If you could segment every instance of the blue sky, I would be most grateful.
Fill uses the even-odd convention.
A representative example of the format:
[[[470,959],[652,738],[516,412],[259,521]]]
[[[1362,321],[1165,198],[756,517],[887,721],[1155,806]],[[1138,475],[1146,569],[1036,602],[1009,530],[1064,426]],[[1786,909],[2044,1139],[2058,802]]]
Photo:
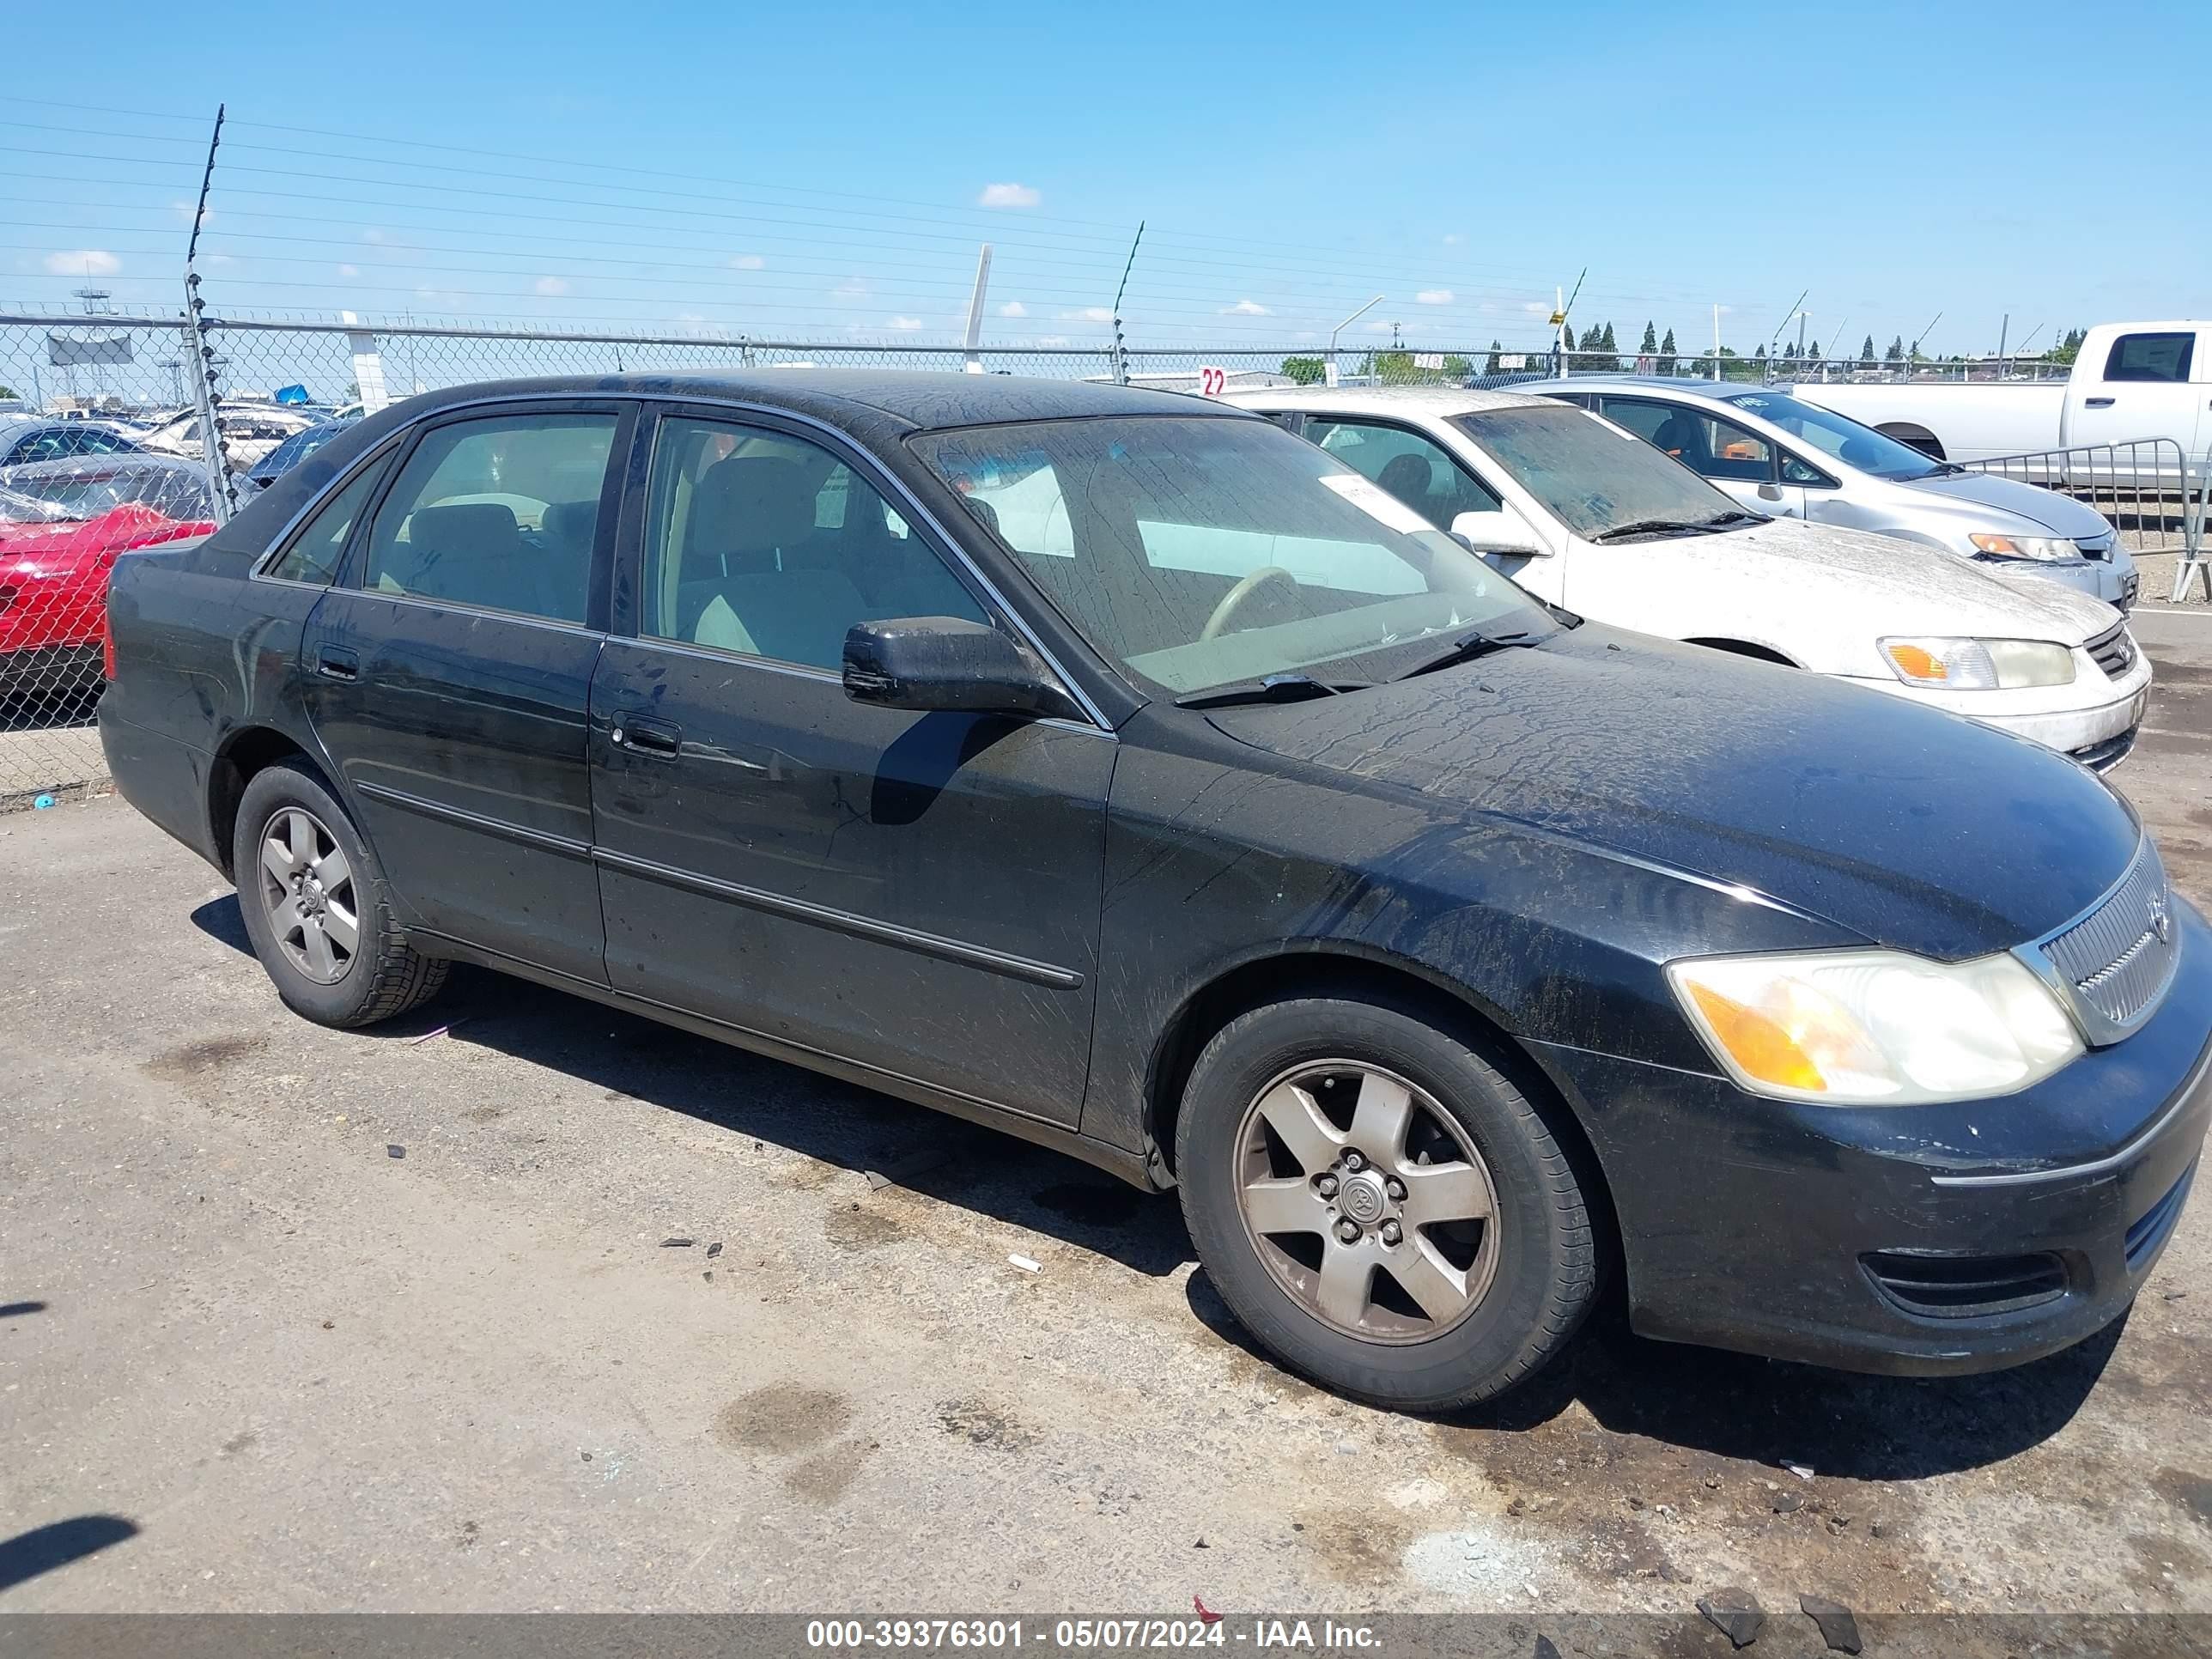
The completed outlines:
[[[226,6],[188,30],[173,6],[19,7],[7,27],[14,61],[47,66],[0,106],[0,300],[61,303],[91,276],[125,304],[173,307],[207,118],[222,99],[233,117],[204,241],[208,290],[218,309],[505,319],[813,337],[940,341],[957,331],[980,240],[997,246],[988,340],[1007,343],[1097,339],[1137,222],[1149,222],[1124,312],[1138,344],[1302,344],[1376,292],[1386,299],[1346,337],[1440,346],[1535,343],[1553,287],[1589,269],[1576,320],[1614,323],[1627,348],[1649,318],[1690,349],[1710,343],[1716,303],[1727,343],[1747,353],[1778,329],[1804,289],[1810,338],[1912,337],[1941,311],[1928,350],[1989,350],[2009,311],[2012,337],[2109,319],[2212,313],[2212,240],[2201,205],[2212,7],[1964,3],[1742,8],[1235,5],[629,7],[390,3],[374,7]]]

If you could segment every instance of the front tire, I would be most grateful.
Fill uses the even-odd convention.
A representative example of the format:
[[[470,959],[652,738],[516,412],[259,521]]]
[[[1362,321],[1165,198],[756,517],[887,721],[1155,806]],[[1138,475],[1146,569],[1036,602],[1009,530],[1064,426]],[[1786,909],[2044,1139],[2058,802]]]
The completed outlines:
[[[1588,1311],[1597,1285],[1597,1255],[1589,1204],[1569,1159],[1536,1105],[1473,1047],[1409,1009],[1382,1000],[1317,997],[1271,1003],[1231,1021],[1200,1054],[1186,1090],[1176,1134],[1177,1169],[1185,1215],[1201,1262],[1232,1314],[1281,1360],[1328,1388],[1384,1408],[1440,1411],[1490,1399],[1533,1376],[1564,1346]]]
[[[284,1003],[318,1024],[344,1029],[370,1024],[410,1011],[436,994],[445,981],[449,964],[412,950],[394,920],[385,880],[351,820],[321,778],[304,765],[287,763],[265,767],[249,781],[239,804],[232,855],[241,912],[252,946]]]

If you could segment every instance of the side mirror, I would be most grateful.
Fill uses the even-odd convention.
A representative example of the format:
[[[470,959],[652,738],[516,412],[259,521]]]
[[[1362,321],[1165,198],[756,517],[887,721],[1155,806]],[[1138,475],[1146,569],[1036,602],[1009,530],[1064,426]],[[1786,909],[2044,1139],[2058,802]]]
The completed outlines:
[[[854,624],[847,634],[842,656],[842,682],[847,696],[857,702],[900,709],[957,711],[1036,717],[1082,717],[1075,702],[1024,646],[990,625],[944,617],[889,619]]]
[[[1462,512],[1453,519],[1449,534],[1464,546],[1479,554],[1513,556],[1547,556],[1551,551],[1517,514],[1498,509]]]

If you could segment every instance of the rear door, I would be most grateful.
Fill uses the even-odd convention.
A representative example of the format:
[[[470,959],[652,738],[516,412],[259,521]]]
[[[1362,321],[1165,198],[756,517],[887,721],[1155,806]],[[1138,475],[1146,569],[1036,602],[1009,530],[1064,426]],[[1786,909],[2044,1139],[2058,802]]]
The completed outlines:
[[[2082,365],[2092,374],[2076,378],[2091,383],[2069,385],[2066,443],[2069,446],[2115,443],[2160,437],[2176,440],[2191,457],[2198,454],[2212,428],[2204,407],[2212,392],[2212,363],[2207,361],[2206,340],[2194,329],[2124,331],[2114,337],[2101,362]],[[2152,464],[2147,453],[2141,463],[2146,469]]]
[[[855,622],[938,615],[1009,624],[951,550],[892,504],[897,493],[857,448],[771,416],[670,408],[652,438],[649,489],[625,512],[621,592],[633,609],[605,647],[592,696],[592,778],[610,978],[614,987],[781,1042],[1072,1127],[1086,1076],[1097,960],[1106,805],[1116,740],[1091,723],[893,710],[852,702],[842,689],[842,642]]]
[[[309,618],[301,650],[306,708],[390,880],[411,912],[410,925],[595,982],[604,982],[604,937],[589,851],[592,826],[585,739],[589,687],[604,637],[617,474],[633,413],[619,402],[551,400],[457,410],[424,424],[381,495],[342,585],[331,587]]]

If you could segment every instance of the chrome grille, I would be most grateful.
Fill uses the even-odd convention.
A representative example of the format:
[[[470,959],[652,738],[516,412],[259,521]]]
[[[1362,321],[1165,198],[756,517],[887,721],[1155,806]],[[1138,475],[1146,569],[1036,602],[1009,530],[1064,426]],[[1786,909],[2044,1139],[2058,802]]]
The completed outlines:
[[[2118,680],[2132,669],[2138,651],[2124,622],[2087,641],[2084,647],[2110,679]]]
[[[2065,984],[2093,1041],[2112,1042],[2145,1018],[2164,994],[2178,965],[2178,927],[2172,916],[2172,900],[2157,852],[2146,838],[2134,865],[2122,881],[2099,905],[2041,944],[2041,952]]]

